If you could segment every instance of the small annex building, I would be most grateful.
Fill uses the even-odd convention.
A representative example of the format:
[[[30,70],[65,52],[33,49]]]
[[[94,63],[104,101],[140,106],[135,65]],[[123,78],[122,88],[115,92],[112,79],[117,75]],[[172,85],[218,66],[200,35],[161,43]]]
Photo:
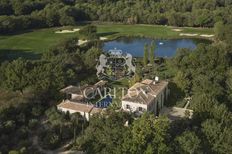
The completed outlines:
[[[98,90],[100,91],[104,90],[105,84],[106,86],[107,81],[104,81],[102,80],[93,85],[86,85],[78,87],[77,86],[73,86],[71,85],[65,88],[60,90],[61,92],[66,94],[66,99],[64,100],[59,104],[57,106],[58,109],[64,112],[69,112],[70,114],[77,113],[77,111],[81,115],[88,121],[93,114],[102,112],[103,108],[99,108],[89,102],[89,98],[91,98],[95,95]]]

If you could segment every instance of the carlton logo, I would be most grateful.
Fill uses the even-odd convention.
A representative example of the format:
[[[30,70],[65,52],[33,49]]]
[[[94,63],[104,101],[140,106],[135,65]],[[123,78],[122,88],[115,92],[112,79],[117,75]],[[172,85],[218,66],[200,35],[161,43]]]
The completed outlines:
[[[98,60],[97,67],[96,65],[97,72],[96,74],[99,79],[103,79],[116,80],[120,79],[124,77],[130,77],[134,75],[135,73],[136,68],[134,64],[135,60],[132,56],[131,54],[127,53],[123,54],[122,50],[112,49],[114,50],[109,50],[109,52],[100,55]]]

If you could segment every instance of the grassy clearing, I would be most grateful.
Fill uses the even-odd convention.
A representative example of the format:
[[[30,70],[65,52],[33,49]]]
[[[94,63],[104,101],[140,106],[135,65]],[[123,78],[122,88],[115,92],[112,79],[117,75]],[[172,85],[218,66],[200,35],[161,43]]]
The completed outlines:
[[[13,59],[18,57],[33,58],[37,58],[43,53],[49,50],[49,48],[53,46],[62,40],[68,38],[78,36],[78,32],[72,33],[56,34],[55,31],[62,29],[82,28],[80,27],[64,27],[60,28],[52,28],[36,30],[29,31],[13,35],[4,36],[0,35],[0,60],[2,56],[2,59]],[[102,37],[106,37],[109,39],[113,39],[120,36],[136,36],[156,38],[161,38],[165,39],[172,38],[181,38],[179,35],[181,32],[172,31],[173,27],[153,25],[131,25],[109,24],[97,25],[98,31],[98,35]],[[214,33],[212,29],[187,28],[186,28],[183,28],[182,32],[187,33],[210,34]]]

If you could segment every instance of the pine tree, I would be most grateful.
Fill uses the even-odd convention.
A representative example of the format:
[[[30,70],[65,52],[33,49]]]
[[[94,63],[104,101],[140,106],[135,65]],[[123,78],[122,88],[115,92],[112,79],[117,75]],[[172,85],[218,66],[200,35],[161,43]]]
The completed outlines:
[[[148,46],[149,45],[145,44],[144,49],[144,54],[143,61],[145,67],[148,63]]]
[[[150,48],[150,56],[149,54],[150,58],[150,63],[153,64],[154,64],[155,54],[155,44],[156,43],[152,42]]]

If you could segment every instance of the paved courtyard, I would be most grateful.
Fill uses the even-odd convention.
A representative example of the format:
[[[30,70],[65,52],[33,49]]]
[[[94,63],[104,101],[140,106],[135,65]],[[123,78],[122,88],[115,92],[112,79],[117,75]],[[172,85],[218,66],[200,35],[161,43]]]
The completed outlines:
[[[184,108],[172,107],[166,108],[168,107],[164,107],[160,112],[160,115],[166,115],[169,119],[173,121],[176,120],[183,118],[192,118],[193,112],[193,110],[186,109]]]

